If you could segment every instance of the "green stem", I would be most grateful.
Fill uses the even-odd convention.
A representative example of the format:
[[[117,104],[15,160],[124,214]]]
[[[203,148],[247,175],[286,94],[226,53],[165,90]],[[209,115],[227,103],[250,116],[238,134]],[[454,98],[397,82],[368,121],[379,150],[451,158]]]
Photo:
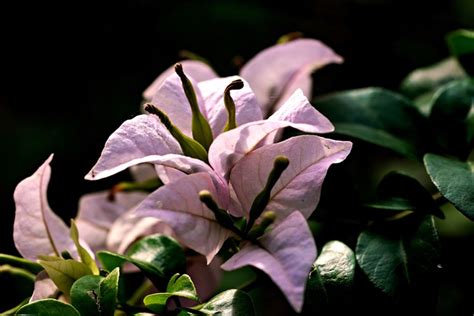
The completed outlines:
[[[142,300],[146,295],[149,290],[153,288],[153,284],[147,278],[140,286],[132,295],[128,301],[127,300],[127,305],[133,306],[142,301]]]

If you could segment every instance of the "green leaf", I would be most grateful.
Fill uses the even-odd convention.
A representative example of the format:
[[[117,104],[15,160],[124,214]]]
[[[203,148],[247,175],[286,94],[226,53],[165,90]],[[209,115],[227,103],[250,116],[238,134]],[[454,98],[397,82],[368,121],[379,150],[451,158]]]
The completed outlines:
[[[87,275],[77,280],[73,285],[70,292],[72,305],[83,315],[114,316],[117,294],[119,273],[119,269],[115,269],[106,277],[94,275]]]
[[[401,85],[401,89],[404,94],[412,98],[429,92],[450,81],[464,78],[467,76],[465,72],[459,64],[456,58],[450,57],[430,66],[414,70],[404,79]]]
[[[217,295],[210,300],[206,303],[192,308],[206,315],[222,315],[245,316],[250,316],[255,315],[255,313],[252,301],[249,295],[245,292],[238,290],[234,289],[232,290],[228,290]]]
[[[94,275],[86,275],[74,282],[71,288],[70,292],[71,300],[71,304],[83,315],[100,315],[101,302],[99,297],[100,293],[99,285],[103,278],[102,276]]]
[[[390,149],[404,156],[411,158],[416,158],[417,154],[416,150],[414,146],[408,142],[401,139],[383,130],[357,124],[335,123],[336,133],[349,136],[354,137],[379,146]]]
[[[428,191],[415,179],[401,172],[393,171],[384,176],[377,188],[377,199],[373,202],[365,204],[367,207],[386,210],[401,211],[415,211],[427,214],[433,214],[440,218],[444,218],[444,215]]]
[[[200,300],[197,295],[196,289],[191,279],[188,275],[184,274],[179,277],[179,273],[177,273],[171,277],[167,286],[166,292],[161,293],[157,293],[146,296],[143,301],[146,306],[151,310],[158,313],[162,312],[165,308],[168,299],[173,296],[177,296],[187,298],[196,301]]]
[[[156,234],[156,235],[147,236],[132,245],[127,253],[129,257],[136,261],[149,262],[159,270],[165,276],[173,275],[175,272],[184,270],[186,261],[183,249],[176,240],[168,236]]]
[[[71,287],[75,281],[86,275],[90,275],[93,273],[88,266],[81,262],[75,261],[71,259],[67,259],[67,260],[57,257],[40,256],[39,264],[43,266],[49,276],[59,289],[68,297]]]
[[[74,220],[72,218],[71,220],[70,237],[74,242],[82,262],[87,266],[88,266],[94,275],[99,275],[99,270],[95,261],[86,249],[80,244],[79,239],[79,233],[76,225]]]
[[[21,268],[13,267],[9,265],[1,265],[0,268],[0,274],[10,274],[11,276],[20,278],[34,282],[35,280],[35,275],[30,272],[27,270]]]
[[[474,64],[474,31],[470,30],[458,30],[448,34],[446,38],[448,45],[452,55],[457,56],[466,71],[472,75],[473,71],[472,67]]]
[[[354,252],[350,248],[340,241],[331,241],[325,244],[320,254],[315,263],[315,267],[316,267],[328,293],[334,292],[345,293],[346,290],[352,288],[354,282],[354,278],[356,263]]]
[[[18,304],[26,297],[30,296],[34,289],[35,275],[28,271],[24,269],[5,264],[0,266],[0,287],[5,291],[2,291],[2,298],[0,301],[0,310],[8,309]]]
[[[406,289],[419,287],[429,279],[433,279],[433,275],[436,271],[439,260],[439,242],[433,217],[427,215],[423,221],[397,223],[396,229],[385,225],[377,226],[362,232],[357,242],[356,253],[357,262],[372,283],[384,292],[392,296],[402,295]]]
[[[468,117],[474,105],[474,81],[467,79],[452,82],[440,88],[434,97],[431,113],[429,118],[433,133],[437,142],[445,152],[452,154],[463,159],[467,157],[472,147],[471,141],[468,130]]]
[[[60,316],[66,316],[64,315],[73,316],[82,316],[72,305],[56,300],[52,299],[42,299],[23,306],[17,311],[16,315],[37,315]]]
[[[310,272],[306,286],[304,303],[303,312],[307,313],[309,314],[308,310],[314,313],[324,310],[329,301],[329,297],[320,274],[316,266],[316,263],[314,263],[312,271]]]
[[[8,310],[1,313],[0,314],[1,315],[12,315],[16,314],[17,310],[18,310],[23,306],[29,303],[30,297],[28,297],[26,298],[16,306]]]
[[[26,259],[6,254],[0,254],[0,265],[7,264],[16,267],[24,269],[34,274],[36,274],[40,272],[43,268],[42,266],[36,263]]]
[[[130,262],[136,266],[156,285],[162,280],[167,278],[175,272],[184,271],[185,265],[185,256],[182,248],[177,241],[170,237],[157,234],[148,236],[138,241],[132,245],[125,256],[106,251],[100,251],[96,254],[106,270],[110,271],[115,268],[120,267],[126,262]]]
[[[330,241],[324,245],[320,255],[314,263],[312,271],[310,272],[306,287],[304,311],[305,314],[316,314],[318,313],[327,314],[329,310],[336,311],[341,305],[348,306],[352,297],[351,290],[353,289],[356,261],[354,253],[350,248],[340,241]]]
[[[120,270],[116,268],[110,273],[101,281],[99,285],[100,293],[102,308],[102,315],[114,315],[116,302],[118,293]]]
[[[354,253],[350,248],[340,241],[330,241],[324,245],[320,255],[315,262],[309,276],[306,288],[305,297],[305,311],[315,312],[324,310],[323,308],[329,303],[337,304],[346,303],[351,299],[350,290],[353,288],[356,265],[356,261]]]
[[[424,157],[424,163],[427,171],[431,179],[442,195],[452,203],[460,211],[467,217],[472,220],[474,220],[474,164],[471,162],[463,162],[448,158],[432,154],[426,154]]]
[[[474,53],[474,31],[468,30],[458,30],[448,34],[446,38],[450,49],[453,55],[457,56],[469,53]]]
[[[418,151],[422,150],[422,133],[426,120],[409,100],[393,92],[379,88],[366,88],[362,89],[345,91],[325,96],[315,100],[316,108],[329,118],[335,124],[337,133],[357,138],[389,149],[411,158],[415,157]]]

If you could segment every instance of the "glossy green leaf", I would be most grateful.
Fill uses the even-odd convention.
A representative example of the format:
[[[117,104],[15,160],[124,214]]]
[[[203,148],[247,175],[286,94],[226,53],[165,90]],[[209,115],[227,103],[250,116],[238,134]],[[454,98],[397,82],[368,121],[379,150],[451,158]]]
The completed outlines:
[[[74,220],[71,219],[70,237],[73,240],[77,250],[82,262],[87,266],[88,266],[94,275],[99,275],[99,270],[95,261],[86,249],[80,244],[79,239],[79,233],[76,225]]]
[[[43,270],[43,267],[35,262],[22,258],[6,254],[0,254],[0,265],[6,264],[27,270],[34,274],[36,274]]]
[[[404,79],[401,85],[401,89],[404,94],[412,98],[429,92],[444,84],[453,80],[465,78],[467,75],[455,57],[450,57],[430,66],[414,70]]]
[[[340,304],[344,302],[347,303],[351,296],[348,292],[353,288],[356,265],[356,261],[354,253],[350,248],[340,241],[331,241],[325,244],[319,256],[315,262],[309,276],[305,296],[305,310],[319,311],[328,303]]]
[[[328,292],[331,291],[336,291],[343,292],[353,286],[356,263],[354,252],[347,246],[343,243],[338,241],[331,241],[325,244],[320,254],[315,263],[315,265],[324,284]]]
[[[146,306],[151,310],[158,313],[162,312],[165,308],[168,299],[173,296],[177,296],[182,297],[196,301],[200,300],[197,295],[196,289],[191,279],[188,275],[184,274],[180,276],[178,273],[171,277],[167,286],[166,292],[161,293],[157,293],[146,296],[143,301]]]
[[[83,315],[92,315],[109,316],[114,315],[118,287],[119,269],[115,269],[106,277],[94,275],[88,275],[81,278],[76,281],[71,288],[70,294],[72,305]]]
[[[379,88],[364,88],[366,89],[350,90],[332,94],[316,99],[314,103],[317,109],[325,115],[335,124],[337,133],[357,138],[392,150],[408,157],[415,157],[420,147],[425,119],[411,102],[402,96],[390,91]]]
[[[463,162],[448,158],[432,154],[428,154],[424,156],[424,161],[426,169],[431,179],[442,195],[452,203],[460,211],[467,217],[472,220],[474,220],[474,164],[471,162]]]
[[[414,178],[399,172],[394,171],[387,174],[380,182],[377,189],[377,199],[373,202],[364,205],[371,208],[396,211],[415,211],[423,213],[429,213],[444,219],[444,215],[427,190]]]
[[[446,38],[449,47],[452,55],[457,56],[466,71],[473,75],[473,71],[472,67],[474,64],[474,31],[470,30],[458,30],[448,34]]]
[[[467,79],[452,82],[440,88],[434,98],[430,116],[429,118],[434,136],[439,146],[446,152],[463,159],[467,157],[471,149],[470,139],[468,131],[468,116],[474,107],[474,81]]]
[[[152,235],[144,238],[133,244],[128,251],[127,255],[134,260],[149,262],[158,269],[163,275],[168,276],[172,275],[177,271],[184,269],[185,265],[185,258],[183,249],[175,239],[164,235]]]
[[[106,251],[101,251],[96,254],[105,268],[110,271],[115,268],[120,267],[126,262],[130,262],[139,268],[151,281],[155,283],[168,277],[176,272],[184,271],[185,265],[185,256],[182,248],[177,241],[170,237],[157,234],[143,238],[132,245],[125,256]]]
[[[56,300],[52,299],[45,299],[33,302],[22,307],[17,311],[16,315],[37,315],[60,316],[66,316],[64,315],[73,316],[82,316],[72,305]]]
[[[232,290],[228,290],[217,295],[207,302],[199,306],[194,307],[192,308],[206,315],[222,315],[245,316],[250,316],[255,315],[255,313],[252,301],[249,295],[245,292],[238,290],[234,289]]]
[[[439,242],[433,216],[426,216],[425,220],[399,224],[396,229],[386,226],[373,227],[361,233],[357,242],[356,253],[357,262],[368,278],[375,286],[391,296],[398,296],[408,288],[419,287],[423,281],[432,278],[439,262]]]
[[[99,285],[103,278],[102,276],[94,275],[87,275],[74,282],[71,288],[70,292],[71,300],[71,304],[83,315],[100,315],[100,310],[101,304],[99,296],[100,296],[100,292]]]
[[[116,268],[111,272],[101,281],[99,285],[102,308],[102,315],[114,315],[115,309],[115,304],[117,299],[118,291],[119,284],[120,270]]]
[[[67,296],[68,296],[71,287],[75,281],[86,275],[90,275],[93,273],[88,266],[81,262],[75,261],[71,259],[67,259],[67,260],[57,257],[40,256],[39,262],[44,268],[52,280],[61,291]]]

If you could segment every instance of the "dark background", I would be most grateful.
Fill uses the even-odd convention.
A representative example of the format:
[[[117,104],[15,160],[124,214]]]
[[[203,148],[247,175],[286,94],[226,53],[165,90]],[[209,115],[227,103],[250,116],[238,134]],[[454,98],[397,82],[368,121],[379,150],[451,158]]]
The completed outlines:
[[[31,4],[20,1],[0,4],[0,161],[1,165],[0,188],[0,253],[15,253],[12,237],[14,212],[13,191],[17,183],[34,172],[51,153],[55,153],[49,196],[52,209],[66,219],[75,216],[78,198],[84,193],[107,188],[126,174],[122,174],[110,180],[88,182],[82,179],[98,158],[106,138],[124,121],[138,114],[141,93],[156,76],[179,59],[179,50],[186,49],[208,58],[220,75],[236,74],[238,69],[233,60],[237,55],[247,60],[264,48],[273,45],[281,35],[294,31],[304,32],[305,36],[322,40],[346,59],[342,66],[330,66],[316,74],[316,94],[368,86],[381,86],[396,90],[404,76],[415,68],[431,64],[450,55],[443,39],[447,32],[460,28],[474,28],[474,1],[470,0],[352,0],[286,1],[281,6],[272,1],[151,1],[147,0],[123,1],[67,1],[57,4]]]

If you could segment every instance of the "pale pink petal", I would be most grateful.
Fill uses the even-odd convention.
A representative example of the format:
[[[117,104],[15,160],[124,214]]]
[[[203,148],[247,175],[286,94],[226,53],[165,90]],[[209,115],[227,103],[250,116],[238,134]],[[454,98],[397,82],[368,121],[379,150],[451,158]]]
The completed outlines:
[[[263,120],[245,124],[218,136],[211,145],[209,151],[209,163],[218,175],[227,179],[229,172],[237,162],[250,152],[255,149],[267,144],[268,137],[273,138],[276,131],[286,127],[291,127],[306,132],[314,132],[315,126],[305,123],[296,123],[288,121],[283,121]]]
[[[49,298],[54,298],[59,291],[55,284],[49,277],[47,273],[43,270],[37,274],[34,285],[34,290],[30,299],[29,302],[33,302],[39,300]]]
[[[273,162],[277,156],[283,155],[289,159],[289,166],[283,173],[271,191],[271,197],[266,209],[277,212],[277,222],[282,220],[295,209],[299,210],[307,219],[318,204],[323,181],[330,165],[343,161],[351,151],[352,143],[345,141],[337,141],[310,135],[305,135],[291,138],[285,141],[262,147],[252,152],[240,160],[231,171],[230,181],[242,206],[244,211],[248,212],[257,194],[262,190],[273,167]]]
[[[184,91],[180,77],[175,72],[169,76],[157,90],[151,102],[168,116],[173,124],[181,130],[185,134],[190,137],[192,137],[192,113],[190,105]],[[204,104],[204,102],[196,82],[188,75],[189,80],[192,82],[196,96],[198,104],[204,117],[206,117],[206,110]],[[186,67],[183,71],[187,74]]]
[[[51,172],[50,163],[54,155],[51,155],[33,175],[25,179],[18,184],[14,193],[14,198],[16,207],[13,234],[15,245],[20,254],[26,259],[35,260],[38,255],[46,255],[59,254],[66,250],[74,253],[75,247],[73,242],[69,236],[69,229],[65,224],[51,209],[47,200],[47,188],[49,183]]]
[[[249,61],[242,69],[240,73],[250,84],[255,93],[264,113],[269,114],[272,108],[277,109],[283,96],[287,95],[287,89],[291,94],[294,88],[303,88],[308,86],[308,80],[302,79],[303,76],[309,78],[313,71],[331,63],[341,63],[343,59],[328,47],[319,41],[311,39],[300,39],[273,46],[262,51]],[[302,87],[294,83],[303,84]]]
[[[246,215],[246,212],[243,211],[242,205],[238,199],[234,189],[233,190],[232,183],[228,182],[229,196],[229,201],[228,212],[235,217],[242,217]]]
[[[180,178],[187,175],[186,173],[177,169],[170,167],[162,165],[155,165],[155,171],[161,181],[165,184],[175,181]]]
[[[280,108],[272,115],[267,119],[270,121],[284,121],[312,126],[312,130],[305,129],[306,132],[315,133],[328,133],[334,131],[334,126],[329,120],[312,106],[301,89],[297,89],[288,97]]]
[[[138,165],[135,165],[130,167],[130,173],[134,181],[141,182],[157,178],[157,174],[154,167],[150,164],[142,164]]]
[[[334,127],[331,122],[311,105],[301,89],[295,89],[291,95],[285,96],[285,101],[279,109],[268,118],[269,121],[286,121],[294,123],[305,124],[313,128],[306,128],[305,132],[314,133],[326,133],[334,131]],[[281,139],[282,129],[275,131],[266,137],[257,147],[260,147],[264,145],[273,143]]]
[[[108,230],[94,224],[90,222],[79,219],[76,219],[76,225],[79,231],[80,236],[82,240],[86,242],[93,252],[106,249],[106,241],[108,233]]]
[[[176,180],[185,174],[189,174],[201,172],[205,172],[210,175],[216,188],[220,200],[222,203],[220,207],[227,208],[229,201],[229,192],[227,183],[219,174],[215,173],[209,165],[198,159],[180,155],[170,154],[159,156],[155,155],[145,157],[131,161],[130,164],[136,165],[146,163],[150,163],[156,166],[161,166],[165,168],[163,169],[159,167],[156,169],[160,176],[164,176],[163,180],[165,184]]]
[[[219,257],[215,257],[209,265],[207,265],[206,258],[200,255],[193,255],[191,256],[187,256],[186,272],[192,279],[197,291],[199,298],[200,296],[201,301],[205,301],[211,297],[215,292],[219,286],[222,275],[222,271],[220,267],[222,263],[222,261]],[[196,305],[195,304],[191,305],[192,306]]]
[[[175,236],[171,228],[163,222],[155,218],[148,217],[144,218],[135,216],[135,210],[131,210],[120,217],[111,225],[107,238],[106,243],[108,250],[122,254],[124,254],[131,244],[141,238],[152,234],[159,233],[170,236]]]
[[[227,86],[233,81],[239,79],[244,81],[244,88],[237,90],[233,90],[230,92],[235,104],[236,110],[236,121],[238,126],[250,122],[263,119],[260,107],[254,94],[247,82],[238,76],[230,76],[232,77],[218,78],[201,82],[198,85],[202,95],[206,109],[208,121],[212,129],[214,137],[220,134],[223,130],[227,121],[228,117],[224,102],[224,92]]]
[[[212,79],[218,77],[218,76],[210,66],[205,63],[199,61],[191,60],[185,60],[180,62],[185,70],[186,74],[197,82]],[[158,89],[169,76],[175,73],[175,69],[174,65],[167,69],[157,77],[154,81],[143,93],[143,97],[146,101],[150,101],[153,97]]]
[[[217,253],[226,239],[231,235],[230,231],[222,227],[215,219],[213,213],[199,200],[199,191],[206,190],[210,192],[219,205],[222,205],[212,180],[211,176],[205,173],[195,173],[187,176],[170,183],[158,189],[149,195],[147,199],[141,203],[137,209],[137,216],[149,216],[158,218],[168,224],[176,234],[179,240],[186,246],[207,257],[208,264]]]
[[[106,249],[106,241],[109,230],[114,222],[121,216],[136,206],[146,198],[147,194],[143,192],[118,192],[111,195],[109,191],[103,191],[82,196],[79,202],[79,208],[78,215],[76,219],[76,224],[78,228],[80,237],[91,247],[94,252],[100,250]]]
[[[313,86],[312,77],[308,72],[304,71],[299,71],[285,89],[280,99],[280,102],[277,103],[275,107],[275,111],[279,109],[283,104],[296,90],[301,89],[305,96],[312,97]],[[310,72],[312,71],[310,68]]]
[[[132,119],[124,122],[109,138],[106,143],[99,159],[95,165],[84,179],[91,180],[98,180],[110,176],[136,164],[135,160],[151,155],[161,155],[171,153],[181,153],[181,149],[178,143],[171,135],[155,115],[139,115]]]
[[[304,217],[296,210],[278,225],[259,239],[259,242],[263,247],[248,243],[242,250],[232,257],[221,266],[224,270],[234,270],[249,265],[253,266],[265,272],[282,291],[287,298],[292,307],[298,312],[302,310],[306,282],[313,263],[316,257],[316,247],[311,233]]]

